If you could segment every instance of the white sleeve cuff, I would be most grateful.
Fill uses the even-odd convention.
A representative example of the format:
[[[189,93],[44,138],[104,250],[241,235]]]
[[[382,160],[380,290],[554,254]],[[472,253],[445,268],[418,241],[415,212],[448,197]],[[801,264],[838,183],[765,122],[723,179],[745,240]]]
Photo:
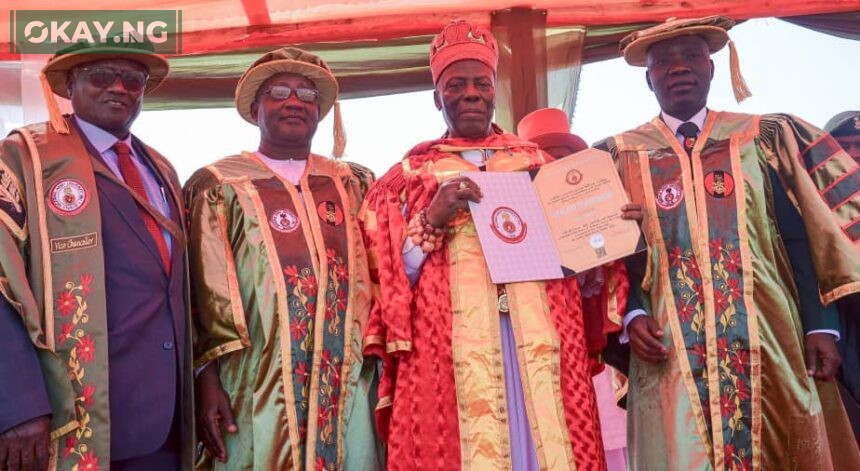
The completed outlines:
[[[421,269],[426,258],[427,254],[422,250],[420,246],[415,245],[408,236],[403,243],[402,253],[405,271],[411,285],[414,285],[420,275]]]
[[[836,341],[839,341],[841,338],[840,332],[830,329],[819,329],[815,330],[811,330],[805,334],[808,335],[816,333],[824,333],[829,334],[834,336]]]
[[[628,328],[629,323],[635,318],[643,315],[647,315],[647,312],[642,309],[634,309],[626,314],[623,319],[623,329],[620,335],[618,340],[620,344],[625,344],[629,343]]]
[[[195,379],[207,368],[213,364],[216,360],[211,360],[206,363],[200,367],[195,369],[194,372],[194,377]]]

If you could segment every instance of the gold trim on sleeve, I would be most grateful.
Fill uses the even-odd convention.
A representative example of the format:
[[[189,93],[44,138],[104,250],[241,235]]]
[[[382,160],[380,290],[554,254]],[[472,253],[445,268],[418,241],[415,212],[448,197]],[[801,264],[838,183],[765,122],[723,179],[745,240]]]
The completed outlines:
[[[55,351],[54,312],[52,268],[49,241],[48,229],[46,224],[39,224],[39,244],[41,251],[42,268],[44,284],[43,294],[44,300],[45,341],[49,350]],[[36,143],[28,130],[22,128],[17,130],[26,142],[33,166],[35,194],[35,199],[38,217],[40,221],[47,221],[44,197],[45,193],[41,160]]]
[[[229,353],[243,349],[248,347],[250,344],[246,344],[241,340],[235,340],[220,345],[205,352],[199,356],[194,362],[194,368],[199,368],[216,359]]]
[[[250,346],[251,343],[246,322],[246,317],[239,287],[238,272],[230,243],[230,239],[227,228],[226,206],[223,197],[216,203],[216,216],[218,221],[225,257],[225,262],[227,266],[226,275],[231,307],[231,312],[234,325],[244,347]]]
[[[838,287],[822,295],[822,300],[825,305],[828,305],[835,301],[851,294],[860,292],[860,281],[856,281]]]
[[[407,341],[400,340],[396,341],[389,342],[385,344],[386,349],[386,353],[404,352],[408,352],[412,350],[412,341]]]

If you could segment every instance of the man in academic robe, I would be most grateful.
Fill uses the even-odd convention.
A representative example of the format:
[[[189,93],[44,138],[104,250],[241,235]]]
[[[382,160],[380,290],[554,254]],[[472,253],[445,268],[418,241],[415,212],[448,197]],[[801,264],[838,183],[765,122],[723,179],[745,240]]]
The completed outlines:
[[[839,301],[841,339],[838,345],[842,360],[842,364],[837,376],[840,386],[840,391],[856,437],[860,443],[860,318],[855,314],[860,312],[860,294],[853,294]],[[846,111],[838,114],[829,120],[825,126],[825,130],[831,134],[845,151],[856,161],[860,163],[860,111]]]
[[[144,95],[157,87],[168,74],[168,61],[153,52],[151,44],[109,45],[79,43],[54,55],[43,69],[41,78],[51,120],[18,128],[0,143],[0,222],[0,292],[0,328],[6,340],[0,344],[0,375],[8,379],[0,390],[0,469],[55,469],[170,470],[190,468],[193,455],[190,352],[190,331],[186,306],[187,278],[180,185],[169,161],[129,132],[140,111]],[[61,116],[53,94],[70,99],[74,114]]]
[[[860,290],[860,260],[856,251],[860,232],[860,196],[857,192],[858,167],[832,137],[797,118],[786,115],[750,115],[721,112],[705,108],[714,66],[709,56],[726,45],[733,21],[722,16],[671,21],[629,35],[621,43],[625,59],[632,65],[647,67],[646,79],[663,112],[645,125],[608,139],[597,146],[612,152],[628,193],[646,209],[643,226],[649,245],[642,284],[650,308],[648,314],[624,319],[634,354],[629,373],[628,410],[629,458],[632,469],[857,469],[860,458],[832,378],[839,361],[835,335],[825,329],[810,329],[801,319],[803,287],[795,286],[786,239],[777,223],[777,198],[787,198],[807,229],[809,253],[825,305]],[[733,87],[739,99],[749,94],[737,68],[737,53],[731,45]]]
[[[374,175],[366,168],[340,160],[345,145],[337,100],[338,84],[325,62],[314,54],[290,46],[267,53],[251,65],[237,84],[236,105],[240,115],[261,130],[258,150],[227,157],[197,171],[186,184],[184,194],[190,221],[189,229],[192,302],[196,330],[195,353],[198,427],[206,452],[198,464],[200,469],[266,469],[371,470],[381,468],[372,411],[375,406],[376,362],[362,360],[362,333],[370,312],[371,290],[364,246],[355,214]],[[311,143],[319,121],[335,107],[335,159],[311,153]]]
[[[860,162],[860,111],[846,111],[836,115],[827,122],[824,129],[831,134],[848,154],[857,161]]]
[[[626,377],[612,367],[604,366],[603,370],[593,377],[593,382],[600,421],[601,431],[608,471],[627,471],[626,447],[626,415],[624,410],[618,406],[615,387],[626,388]],[[521,119],[517,126],[517,136],[534,143],[555,159],[566,158],[577,158],[573,154],[589,148],[586,142],[579,136],[570,132],[570,121],[565,111],[554,108],[542,108],[529,113]],[[594,346],[590,353],[600,355],[608,341],[616,341],[617,336],[611,336],[606,340],[606,334],[617,332],[619,326],[607,318],[601,318],[603,311],[585,306],[586,330],[587,339],[593,338],[598,341],[588,342]],[[577,275],[580,288],[583,298],[590,299],[596,298],[600,295],[605,278],[605,274],[601,266]],[[641,293],[636,286],[630,286],[627,303],[627,311],[632,312],[641,307],[639,299]]]

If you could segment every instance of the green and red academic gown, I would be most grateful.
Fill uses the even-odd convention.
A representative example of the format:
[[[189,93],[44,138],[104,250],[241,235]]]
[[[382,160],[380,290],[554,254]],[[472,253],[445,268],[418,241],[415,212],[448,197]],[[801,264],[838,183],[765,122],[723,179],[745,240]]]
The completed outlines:
[[[17,129],[0,142],[0,293],[19,315],[37,353],[51,409],[51,449],[50,470],[103,469],[110,466],[111,434],[109,380],[110,364],[108,352],[109,332],[106,293],[103,231],[96,177],[97,172],[124,188],[175,240],[184,241],[181,226],[168,219],[116,177],[112,171],[91,155],[83,136],[67,114],[68,134],[59,134],[47,123],[37,123]],[[144,146],[156,172],[166,184],[165,189],[177,202],[180,198],[180,187],[174,170],[167,159],[148,146]],[[192,464],[192,427],[181,427],[182,467],[187,470]],[[181,396],[182,423],[191,423],[191,388],[183,388]],[[191,370],[180,371],[186,385],[192,383]],[[177,314],[185,318],[187,312]]]
[[[649,246],[643,289],[650,302],[650,312],[665,332],[662,341],[670,352],[668,361],[650,364],[633,358],[630,372],[628,410],[630,464],[636,470],[785,469],[860,469],[860,458],[833,383],[818,383],[807,375],[797,297],[785,249],[776,227],[768,167],[775,169],[808,229],[811,252],[825,304],[860,290],[860,260],[857,249],[860,232],[860,172],[857,165],[829,135],[794,117],[783,115],[757,116],[710,111],[690,158],[660,117],[597,145],[608,148],[614,157],[625,186],[633,201],[645,207],[643,226]]]
[[[189,213],[189,251],[192,285],[192,310],[196,328],[195,364],[198,368],[216,359],[221,383],[228,394],[239,432],[224,434],[228,457],[227,464],[213,460],[206,454],[197,465],[199,469],[263,469],[376,470],[380,461],[373,421],[376,363],[362,361],[362,334],[370,311],[371,295],[365,250],[356,217],[363,195],[372,180],[372,174],[362,167],[311,154],[299,185],[293,185],[273,172],[253,154],[245,153],[220,160],[196,172],[185,185],[185,203]]]
[[[535,169],[552,159],[534,145],[496,128],[484,139],[444,138],[419,144],[369,190],[360,216],[368,248],[375,301],[365,338],[365,352],[383,359],[377,413],[380,433],[387,442],[387,466],[391,469],[437,469],[510,470],[512,463],[509,417],[521,411],[508,411],[500,313],[507,310],[514,335],[526,416],[541,470],[601,469],[606,467],[600,433],[581,295],[575,278],[494,285],[491,280],[473,220],[465,212],[456,217],[448,227],[443,246],[427,256],[413,288],[404,269],[403,247],[408,219],[429,205],[440,183],[479,167],[460,156],[460,152],[477,150],[488,156],[485,171],[521,171]],[[622,263],[607,266],[604,314],[616,319],[625,308],[628,286]],[[500,289],[506,292],[507,306],[500,298]]]

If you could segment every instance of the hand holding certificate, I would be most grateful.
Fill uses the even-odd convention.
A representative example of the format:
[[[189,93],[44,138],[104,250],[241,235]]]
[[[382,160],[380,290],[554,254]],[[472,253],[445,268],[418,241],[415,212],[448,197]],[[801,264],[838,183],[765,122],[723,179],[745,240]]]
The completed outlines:
[[[534,172],[465,172],[461,174],[476,182],[485,196],[480,203],[469,203],[493,282],[498,283],[559,278],[576,273],[622,258],[645,248],[644,241],[636,221],[622,219],[622,208],[628,201],[609,153],[594,149],[589,149],[546,165]]]

